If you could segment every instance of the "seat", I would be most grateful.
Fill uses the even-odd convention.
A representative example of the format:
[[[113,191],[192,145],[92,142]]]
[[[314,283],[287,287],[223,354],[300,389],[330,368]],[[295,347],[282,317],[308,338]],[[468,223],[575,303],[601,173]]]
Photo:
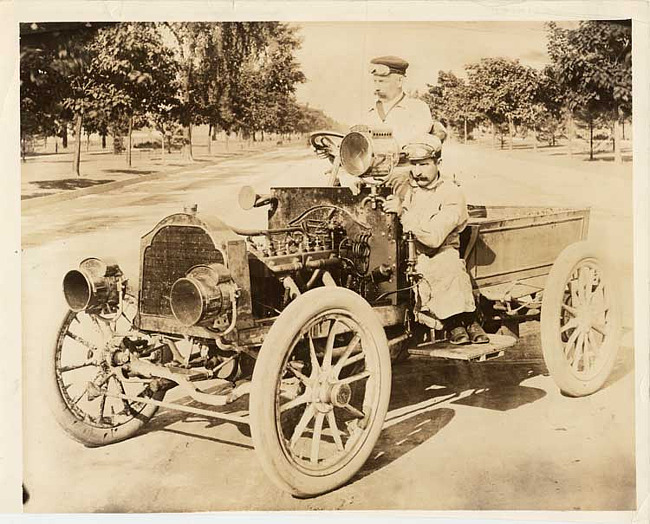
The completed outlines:
[[[480,226],[476,224],[468,224],[465,228],[460,234],[460,243],[459,254],[463,260],[467,261],[477,241],[479,232]]]

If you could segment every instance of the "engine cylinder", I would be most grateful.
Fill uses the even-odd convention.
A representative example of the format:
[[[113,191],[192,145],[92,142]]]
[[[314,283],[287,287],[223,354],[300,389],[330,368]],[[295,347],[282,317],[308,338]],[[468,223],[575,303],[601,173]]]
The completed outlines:
[[[227,313],[231,306],[231,295],[233,288],[231,277],[226,267],[221,264],[195,266],[189,270],[185,277],[178,279],[172,286],[170,296],[170,305],[175,318],[182,324],[187,327],[199,324],[208,324],[212,322],[218,317]]]

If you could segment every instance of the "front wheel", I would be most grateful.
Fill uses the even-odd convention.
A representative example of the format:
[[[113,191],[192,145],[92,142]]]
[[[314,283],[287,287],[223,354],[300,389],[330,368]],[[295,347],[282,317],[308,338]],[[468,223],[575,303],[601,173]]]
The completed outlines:
[[[586,242],[579,242],[568,247],[562,252],[552,267],[545,287],[541,313],[541,338],[544,360],[551,375],[562,392],[569,396],[583,396],[593,393],[602,387],[614,367],[620,341],[620,322],[618,305],[610,276],[591,245]]]
[[[364,464],[376,443],[388,409],[391,381],[390,355],[384,330],[376,314],[363,298],[348,289],[327,287],[314,289],[300,296],[283,311],[266,336],[254,369],[250,408],[252,438],[264,470],[279,487],[298,497],[315,496],[336,488],[347,482]]]
[[[75,440],[89,447],[94,447],[121,441],[133,435],[154,415],[157,409],[154,405],[116,398],[110,395],[114,393],[157,400],[163,400],[164,390],[153,392],[147,380],[127,379],[120,368],[112,366],[112,357],[124,336],[132,333],[132,320],[136,308],[134,299],[126,296],[124,309],[118,318],[108,318],[93,313],[69,311],[65,316],[59,330],[54,349],[47,352],[45,360],[44,379],[47,389],[46,393],[54,416],[65,432]]]

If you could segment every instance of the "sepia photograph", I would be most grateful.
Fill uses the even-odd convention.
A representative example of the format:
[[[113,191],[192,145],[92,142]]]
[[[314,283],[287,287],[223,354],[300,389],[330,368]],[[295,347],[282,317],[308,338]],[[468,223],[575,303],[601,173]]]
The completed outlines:
[[[634,149],[639,131],[633,124],[633,22],[632,18],[463,21],[282,20],[178,21],[74,21],[22,20],[19,26],[22,464],[23,512],[32,514],[347,510],[636,512],[638,508],[636,409],[638,354],[635,319]]]

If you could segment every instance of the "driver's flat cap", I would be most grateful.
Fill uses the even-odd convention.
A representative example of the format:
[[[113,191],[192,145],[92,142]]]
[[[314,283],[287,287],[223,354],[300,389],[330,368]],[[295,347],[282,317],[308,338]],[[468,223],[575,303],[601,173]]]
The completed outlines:
[[[409,161],[416,161],[431,158],[440,158],[442,150],[442,141],[437,137],[430,134],[426,134],[417,137],[411,141],[402,148],[406,155]]]
[[[371,60],[370,63],[376,65],[382,65],[388,67],[391,73],[395,73],[405,75],[407,69],[410,63],[399,57],[391,55],[383,56],[377,57]]]

